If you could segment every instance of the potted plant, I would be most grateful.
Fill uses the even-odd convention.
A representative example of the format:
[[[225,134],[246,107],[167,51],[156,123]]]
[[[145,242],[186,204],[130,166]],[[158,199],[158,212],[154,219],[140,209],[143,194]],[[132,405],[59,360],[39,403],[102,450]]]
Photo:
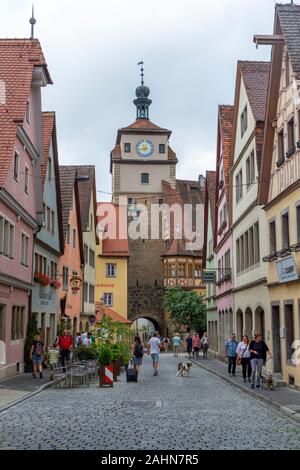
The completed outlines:
[[[117,376],[120,375],[120,362],[119,351],[119,347],[118,343],[116,343],[111,346],[113,365],[113,373],[114,381],[117,381]]]
[[[104,343],[99,346],[98,360],[99,366],[98,372],[99,376],[99,386],[101,387],[108,386],[113,387],[113,356],[111,348],[109,344]],[[109,378],[111,374],[111,381]]]

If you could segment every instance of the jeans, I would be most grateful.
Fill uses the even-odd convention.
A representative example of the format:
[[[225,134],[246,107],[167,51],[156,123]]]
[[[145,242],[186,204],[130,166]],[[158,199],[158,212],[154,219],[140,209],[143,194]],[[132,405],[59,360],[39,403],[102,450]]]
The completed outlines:
[[[236,366],[236,358],[238,357],[234,356],[228,356],[228,372],[230,375],[232,370],[232,374],[235,374]]]
[[[178,345],[174,345],[174,356],[178,356],[179,349],[179,345],[177,346]]]
[[[252,369],[251,366],[250,358],[243,358],[241,359],[242,371],[243,377],[245,380],[247,375],[249,379],[251,376]]]
[[[70,360],[70,350],[62,350],[60,351],[61,363],[64,368],[65,366],[65,362]]]
[[[208,344],[203,344],[203,357],[206,357],[207,359]]]
[[[194,347],[194,355],[196,358],[197,360],[199,357],[199,347]]]
[[[254,386],[255,380],[255,376],[256,378],[256,385],[260,386],[261,372],[263,364],[263,359],[251,359],[252,374],[251,377],[251,384],[253,384]]]

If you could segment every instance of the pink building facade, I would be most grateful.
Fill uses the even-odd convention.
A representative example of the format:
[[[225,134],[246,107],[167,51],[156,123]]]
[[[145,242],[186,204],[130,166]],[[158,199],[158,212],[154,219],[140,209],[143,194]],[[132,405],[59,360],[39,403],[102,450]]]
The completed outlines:
[[[39,41],[35,40],[12,40],[0,40],[0,79],[5,87],[0,106],[0,379],[23,370],[24,358],[24,342],[26,337],[31,298],[33,262],[33,239],[42,222],[42,203],[40,174],[40,166],[43,162],[41,114],[41,88],[51,82]]]
[[[219,354],[221,358],[224,354],[226,341],[231,334],[233,329],[233,315],[234,307],[233,303],[232,254],[232,237],[230,225],[229,176],[229,161],[231,149],[233,114],[233,106],[220,105],[218,111],[218,127],[217,150],[216,175],[216,207],[215,218],[214,241],[214,247],[216,255],[217,283],[216,294],[218,318],[218,326]]]

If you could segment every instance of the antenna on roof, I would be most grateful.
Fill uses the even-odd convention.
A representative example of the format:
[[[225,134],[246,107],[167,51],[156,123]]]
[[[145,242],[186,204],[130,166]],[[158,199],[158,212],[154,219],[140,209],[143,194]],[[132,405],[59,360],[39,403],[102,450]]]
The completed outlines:
[[[141,84],[143,87],[144,83],[144,74],[143,61],[141,61],[136,65],[140,66],[141,64],[141,70],[140,68],[141,76]]]
[[[34,17],[34,2],[32,5],[32,16],[29,21],[29,22],[31,25],[31,34],[30,39],[33,40],[34,38],[34,26],[36,23],[36,19]]]

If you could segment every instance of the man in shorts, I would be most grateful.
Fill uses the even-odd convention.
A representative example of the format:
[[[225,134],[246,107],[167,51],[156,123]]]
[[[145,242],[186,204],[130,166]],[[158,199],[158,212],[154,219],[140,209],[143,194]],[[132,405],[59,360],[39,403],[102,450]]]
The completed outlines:
[[[148,347],[148,355],[151,354],[151,356],[153,364],[153,374],[154,376],[158,375],[158,369],[157,371],[159,357],[160,349],[160,344],[161,342],[159,338],[159,334],[158,332],[154,332],[153,337],[149,340]]]

